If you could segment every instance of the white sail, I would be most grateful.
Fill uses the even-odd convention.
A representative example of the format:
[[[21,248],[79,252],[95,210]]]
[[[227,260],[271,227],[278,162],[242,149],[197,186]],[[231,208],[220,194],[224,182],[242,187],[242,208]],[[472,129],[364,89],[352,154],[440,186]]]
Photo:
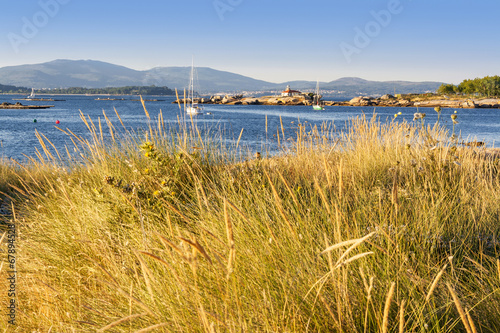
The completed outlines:
[[[190,76],[190,80],[188,90],[188,103],[186,107],[186,112],[189,114],[202,114],[203,112],[203,107],[198,105],[198,103],[195,99],[194,82],[195,80],[194,59],[193,57]]]
[[[319,79],[317,82],[316,89],[313,101],[313,109],[316,110],[324,110],[324,106],[322,105],[320,101],[319,86]]]
[[[31,94],[26,98],[31,99],[35,98],[34,88],[32,88],[32,90]]]

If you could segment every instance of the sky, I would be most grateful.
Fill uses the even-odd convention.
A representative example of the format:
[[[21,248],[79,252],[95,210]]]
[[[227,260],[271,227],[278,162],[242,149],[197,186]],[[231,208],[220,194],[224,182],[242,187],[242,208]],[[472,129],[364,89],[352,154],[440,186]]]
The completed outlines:
[[[496,0],[268,0],[144,0],[140,1],[114,0],[0,0],[2,16],[0,23],[0,67],[39,63],[60,59],[88,59],[108,62],[139,70],[162,66],[190,66],[193,56],[196,66],[232,72],[258,79],[277,83],[293,80],[330,81],[343,77],[359,77],[369,80],[437,81],[457,84],[465,79],[500,74],[500,20],[496,17],[500,11],[500,2]]]

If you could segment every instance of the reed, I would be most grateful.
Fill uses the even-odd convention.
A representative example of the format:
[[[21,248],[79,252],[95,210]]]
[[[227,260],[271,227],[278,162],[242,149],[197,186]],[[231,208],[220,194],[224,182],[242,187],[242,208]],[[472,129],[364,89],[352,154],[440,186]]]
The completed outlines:
[[[241,142],[229,147],[218,135],[205,137],[188,119],[173,127],[163,124],[161,115],[144,134],[130,133],[113,126],[104,114],[102,124],[81,114],[90,134],[86,139],[66,131],[76,145],[74,156],[54,151],[49,138],[39,133],[42,149],[38,157],[25,163],[0,162],[2,200],[12,200],[13,208],[0,217],[15,223],[18,229],[18,299],[20,308],[17,331],[210,332],[357,332],[426,331],[430,332],[493,331],[500,326],[500,305],[498,201],[500,197],[499,162],[479,148],[459,148],[440,126],[394,122],[382,123],[377,117],[350,119],[349,130],[337,133],[329,124],[316,128],[301,123],[296,134],[285,131],[282,120],[276,132],[282,154],[255,159],[241,153]],[[9,302],[5,293],[0,296],[1,307]],[[6,321],[0,321],[0,328],[9,331]],[[103,142],[108,130],[113,142]],[[5,263],[0,273],[5,284]]]

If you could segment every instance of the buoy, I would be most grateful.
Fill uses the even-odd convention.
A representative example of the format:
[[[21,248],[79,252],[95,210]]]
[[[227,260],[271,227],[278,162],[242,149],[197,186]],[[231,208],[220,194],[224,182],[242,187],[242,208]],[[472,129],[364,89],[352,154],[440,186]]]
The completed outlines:
[[[60,124],[60,121],[58,120],[57,119],[55,123],[57,124]]]
[[[37,121],[37,119],[34,119],[33,122],[36,123]]]

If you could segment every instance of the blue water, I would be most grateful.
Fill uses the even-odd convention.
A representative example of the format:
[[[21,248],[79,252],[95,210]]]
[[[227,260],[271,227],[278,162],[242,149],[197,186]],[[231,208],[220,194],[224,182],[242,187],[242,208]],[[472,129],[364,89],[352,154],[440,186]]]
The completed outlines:
[[[65,146],[72,150],[73,144],[67,135],[56,128],[68,129],[77,135],[89,137],[88,131],[80,116],[80,110],[86,116],[91,118],[97,127],[99,117],[107,133],[103,110],[116,128],[122,128],[113,108],[116,108],[127,129],[134,131],[147,128],[148,121],[140,101],[97,101],[94,96],[56,96],[56,99],[65,99],[65,101],[43,102],[34,102],[20,101],[24,104],[45,105],[54,105],[54,108],[39,110],[8,110],[0,109],[0,157],[25,160],[27,156],[35,156],[36,147],[41,151],[41,146],[36,138],[35,131],[45,135],[56,147],[60,152],[64,152]],[[309,106],[247,106],[205,105],[205,115],[194,116],[199,128],[209,129],[214,133],[222,133],[229,144],[236,142],[243,128],[240,146],[247,147],[254,151],[272,150],[277,148],[276,134],[278,129],[281,135],[280,116],[283,123],[286,137],[291,137],[295,132],[298,121],[319,126],[326,122],[333,124],[337,130],[342,130],[350,118],[365,114],[371,117],[375,111],[382,121],[392,120],[395,113],[402,112],[395,120],[412,121],[416,108],[335,107],[328,107],[323,111],[314,111]],[[458,109],[458,124],[455,129],[465,141],[475,140],[486,141],[488,146],[495,146],[495,141],[500,141],[500,109]],[[172,104],[174,97],[156,97],[144,96],[145,99],[152,98],[166,100],[162,102],[145,102],[152,119],[156,119],[161,109],[164,121],[176,125],[179,118],[184,116],[176,104]],[[431,108],[419,108],[419,112],[427,113],[426,123],[434,124],[438,114]],[[443,109],[441,116],[442,123],[451,129],[451,115],[456,109]],[[0,95],[0,103],[7,102],[14,103],[13,98],[20,98],[14,95]],[[137,96],[120,96],[116,98],[133,99]],[[267,119],[267,134],[266,131],[266,115]],[[61,122],[56,125],[57,119]]]

